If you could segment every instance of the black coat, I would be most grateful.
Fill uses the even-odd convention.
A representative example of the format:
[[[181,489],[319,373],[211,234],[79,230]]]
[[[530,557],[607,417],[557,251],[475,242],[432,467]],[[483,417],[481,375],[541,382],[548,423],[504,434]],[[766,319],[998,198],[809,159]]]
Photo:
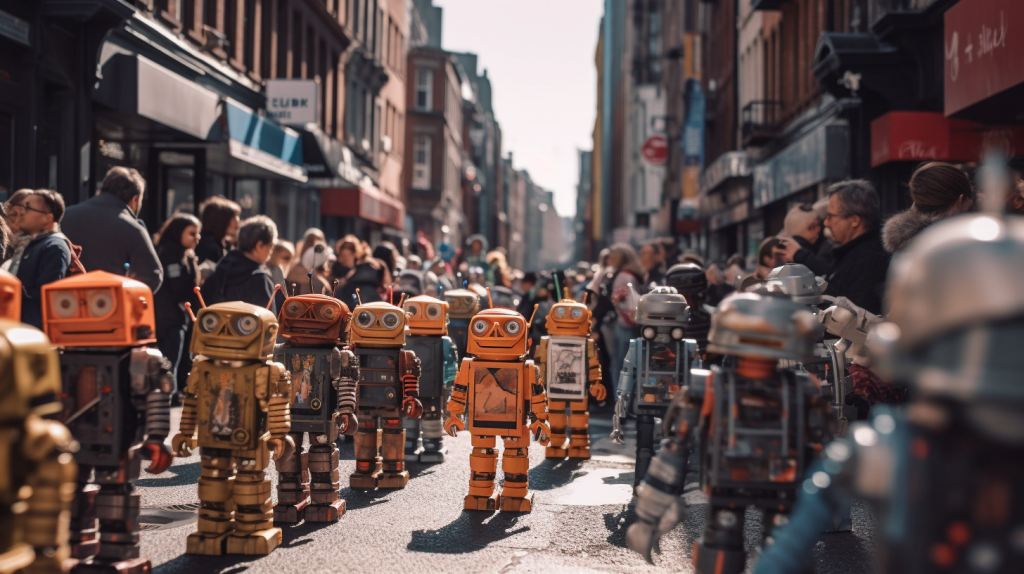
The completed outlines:
[[[79,258],[86,271],[100,270],[119,275],[125,275],[125,263],[129,264],[129,275],[147,285],[156,293],[163,280],[162,268],[146,226],[122,200],[108,193],[102,193],[80,204],[69,207],[61,222],[61,229],[73,244],[83,247]]]
[[[827,277],[828,284],[825,294],[833,296],[844,296],[856,305],[878,316],[882,313],[882,301],[890,256],[883,247],[879,230],[873,230],[862,235],[843,245],[836,247],[833,251],[835,263],[832,273]]]
[[[22,322],[43,329],[41,306],[41,287],[65,277],[71,260],[71,251],[66,238],[59,233],[46,233],[33,239],[24,249],[17,271],[17,277],[22,283]]]
[[[201,235],[200,240],[195,250],[199,265],[209,260],[216,264],[229,252],[224,248],[223,243],[212,235]]]
[[[195,255],[186,256],[184,249],[179,245],[158,245],[157,252],[164,270],[164,279],[161,289],[154,295],[154,311],[158,329],[187,326],[188,316],[183,307],[184,302],[190,302],[197,311],[197,299],[193,290],[198,284],[198,271]]]
[[[270,300],[274,288],[269,269],[264,265],[256,263],[239,250],[232,250],[218,263],[216,269],[203,285],[201,292],[207,305],[224,302],[239,301],[265,307]],[[276,303],[269,308],[276,314]]]
[[[793,258],[794,262],[808,267],[816,276],[827,277],[831,271],[834,263],[832,252],[827,252],[823,255],[816,245],[821,245],[826,244],[828,240],[824,238],[819,239],[818,244],[812,244],[805,238],[799,236],[795,236],[791,238],[796,241],[800,248],[795,254]]]

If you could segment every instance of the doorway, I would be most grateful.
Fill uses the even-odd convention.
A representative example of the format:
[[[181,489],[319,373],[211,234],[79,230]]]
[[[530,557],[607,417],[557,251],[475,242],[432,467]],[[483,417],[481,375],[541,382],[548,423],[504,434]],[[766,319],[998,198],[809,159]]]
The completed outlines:
[[[186,213],[198,215],[198,206],[206,197],[206,151],[202,149],[178,149],[154,148],[151,153],[151,160],[154,165],[156,176],[156,189],[151,190],[151,200],[143,203],[143,218],[151,228],[156,229],[169,217],[178,213]]]

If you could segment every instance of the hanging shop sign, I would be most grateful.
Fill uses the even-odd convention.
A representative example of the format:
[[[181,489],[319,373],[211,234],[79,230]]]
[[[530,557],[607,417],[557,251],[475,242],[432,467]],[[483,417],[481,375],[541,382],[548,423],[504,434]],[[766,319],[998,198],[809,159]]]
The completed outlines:
[[[1020,0],[961,0],[944,14],[944,95],[945,115],[951,115],[1024,82],[1024,66],[1020,66],[1020,56],[1024,51],[1024,36],[1020,33],[1024,25],[1024,3]]]
[[[937,112],[896,111],[885,114],[871,123],[871,163],[873,167],[896,161],[927,161],[932,160],[958,162],[979,161],[990,144],[998,143],[1014,156],[1024,149],[1024,126],[985,126],[969,120],[947,118]]]
[[[266,81],[267,109],[267,116],[283,124],[298,125],[317,122],[319,115],[318,98],[320,90],[316,80],[294,80],[272,79]]]

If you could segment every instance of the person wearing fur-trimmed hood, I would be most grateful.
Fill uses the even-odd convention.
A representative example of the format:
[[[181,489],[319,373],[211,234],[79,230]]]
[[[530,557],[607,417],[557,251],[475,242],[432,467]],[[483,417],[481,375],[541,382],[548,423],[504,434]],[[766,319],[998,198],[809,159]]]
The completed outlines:
[[[883,226],[882,237],[884,247],[891,255],[901,251],[924,229],[939,220],[968,211],[972,208],[976,200],[976,193],[966,173],[956,166],[942,162],[929,162],[919,167],[911,176],[908,186],[913,205],[908,209],[889,218]]]

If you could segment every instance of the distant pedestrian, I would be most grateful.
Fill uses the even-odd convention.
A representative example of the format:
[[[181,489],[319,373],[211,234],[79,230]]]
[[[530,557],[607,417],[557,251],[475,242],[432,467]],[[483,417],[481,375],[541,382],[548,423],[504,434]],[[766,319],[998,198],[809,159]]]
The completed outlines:
[[[23,292],[22,307],[22,322],[42,329],[41,296],[41,287],[66,276],[72,259],[72,252],[67,238],[57,231],[65,209],[63,198],[60,194],[52,190],[42,189],[34,191],[23,200],[22,207],[24,211],[19,220],[20,230],[31,237],[18,262],[17,276],[22,283]]]
[[[16,274],[17,264],[24,250],[31,238],[28,234],[22,232],[18,223],[25,210],[23,206],[26,199],[34,192],[30,189],[19,189],[12,194],[3,205],[4,215],[9,232],[9,238],[3,254],[2,268]]]
[[[198,302],[193,289],[199,284],[198,262],[194,250],[200,240],[201,222],[191,214],[180,213],[168,219],[161,228],[156,248],[164,271],[164,283],[154,297],[154,307],[157,335],[157,346],[165,357],[171,362],[172,372],[177,373],[184,346],[185,336],[190,320],[184,306],[187,301],[195,307]]]
[[[636,336],[636,308],[639,298],[638,287],[643,271],[634,248],[627,243],[618,243],[611,246],[607,264],[606,274],[612,274],[610,298],[616,314],[614,325],[614,339],[609,349],[611,374],[612,374],[613,392],[617,386],[618,375],[621,371],[623,362],[627,353],[630,341]]]
[[[776,237],[769,237],[762,240],[757,255],[757,264],[754,272],[744,277],[740,282],[738,289],[741,291],[745,291],[758,283],[766,280],[769,273],[776,267],[782,264],[781,259],[775,252],[780,245],[780,240]]]
[[[220,196],[213,196],[203,202],[200,206],[200,217],[203,232],[200,242],[195,251],[199,264],[211,269],[227,254],[234,239],[240,224],[241,207],[235,202]]]
[[[353,235],[347,235],[338,244],[338,263],[347,270],[341,280],[342,285],[339,289],[337,297],[351,307],[358,303],[359,298],[363,303],[383,300],[382,294],[390,282],[390,276],[384,263],[370,256],[366,245]],[[358,288],[360,297],[355,296]]]
[[[207,279],[202,292],[206,302],[210,304],[233,301],[238,301],[266,307],[272,296],[273,286],[269,270],[266,265],[277,239],[277,228],[273,220],[264,215],[257,215],[244,220],[239,227],[237,235],[237,248],[230,251],[218,264],[212,275]],[[276,304],[271,304],[270,308],[276,315]]]
[[[136,169],[124,167],[114,167],[107,172],[101,184],[100,193],[84,202],[69,208],[61,224],[61,229],[75,245],[81,246],[81,262],[88,271],[100,270],[119,275],[126,275],[125,265],[128,264],[128,275],[146,284],[155,294],[163,281],[163,270],[146,226],[137,216],[142,204],[146,182]]]
[[[727,282],[724,270],[725,266],[717,263],[711,263],[704,274],[707,280],[706,303],[714,308],[728,295],[737,290],[733,285]]]
[[[639,252],[639,262],[645,273],[642,278],[642,285],[636,285],[639,292],[645,293],[655,286],[662,284],[664,277],[664,255],[662,243],[660,239],[652,239],[643,244]]]
[[[976,193],[966,173],[956,166],[941,162],[929,162],[918,168],[911,176],[908,187],[913,204],[909,209],[892,216],[886,221],[882,231],[882,238],[886,251],[893,254],[903,250],[919,233],[934,222],[970,210],[976,202]]]
[[[795,262],[804,265],[816,275],[824,277],[831,272],[833,261],[830,248],[822,252],[822,244],[828,242],[823,233],[823,222],[819,218],[812,204],[802,203],[792,208],[785,217],[783,231],[779,234],[780,244],[775,250],[781,263]]]
[[[832,272],[827,278],[828,283],[825,294],[836,297],[844,296],[856,305],[876,315],[882,313],[882,298],[890,257],[883,247],[879,227],[881,217],[879,196],[870,182],[863,180],[850,180],[833,184],[829,189],[829,200],[825,225],[830,229],[832,238],[838,245],[834,250],[835,262]]]
[[[295,253],[295,247],[290,241],[279,239],[274,246],[270,259],[267,265],[271,273],[272,280],[275,284],[287,289],[286,277],[292,266]]]

